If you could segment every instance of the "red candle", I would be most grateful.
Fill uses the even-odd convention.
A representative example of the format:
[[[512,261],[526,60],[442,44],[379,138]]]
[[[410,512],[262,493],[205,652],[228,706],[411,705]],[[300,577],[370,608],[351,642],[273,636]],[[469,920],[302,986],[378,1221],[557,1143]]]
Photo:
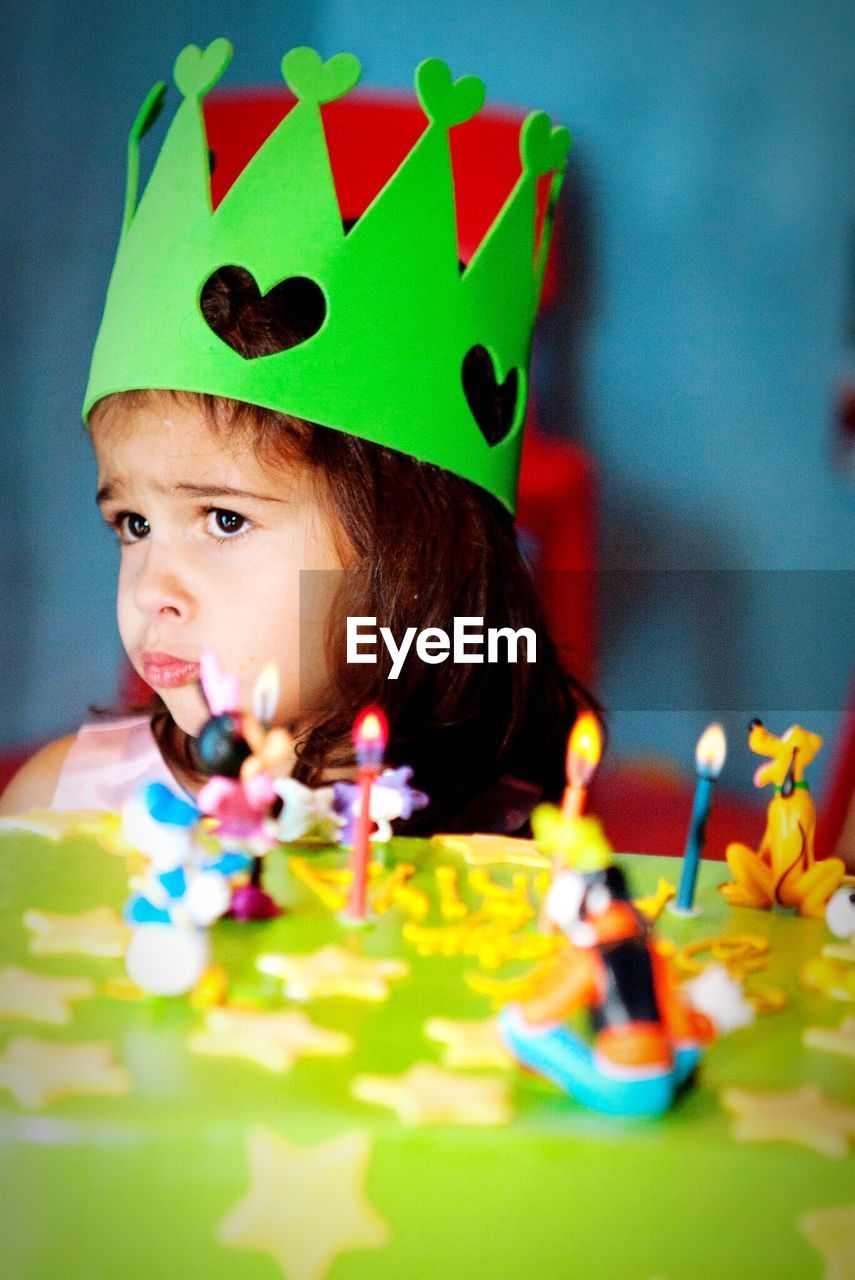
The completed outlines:
[[[371,857],[370,836],[372,821],[370,814],[371,788],[381,770],[388,733],[388,725],[383,711],[375,706],[362,711],[354,724],[353,737],[358,767],[359,808],[350,860],[352,880],[345,916],[352,922],[364,922],[367,914],[367,891],[368,869]]]

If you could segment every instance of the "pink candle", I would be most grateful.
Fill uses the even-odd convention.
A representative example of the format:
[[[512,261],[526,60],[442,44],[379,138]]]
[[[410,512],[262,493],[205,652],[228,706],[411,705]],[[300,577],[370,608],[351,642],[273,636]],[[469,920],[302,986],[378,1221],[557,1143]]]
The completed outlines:
[[[388,726],[383,710],[370,706],[362,711],[354,724],[353,735],[358,767],[359,808],[350,860],[352,879],[345,915],[351,922],[364,922],[367,914],[367,891],[368,871],[371,855],[370,836],[372,821],[370,812],[372,784],[379,775],[388,736]]]

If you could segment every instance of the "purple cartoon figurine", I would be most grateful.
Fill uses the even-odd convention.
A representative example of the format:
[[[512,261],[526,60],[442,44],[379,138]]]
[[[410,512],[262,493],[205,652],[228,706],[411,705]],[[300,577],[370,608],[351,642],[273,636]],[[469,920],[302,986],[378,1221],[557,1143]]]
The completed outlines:
[[[369,814],[376,827],[369,838],[373,841],[383,844],[392,838],[391,822],[397,819],[407,819],[417,810],[425,808],[429,801],[426,794],[410,786],[413,770],[409,765],[393,769],[385,769],[372,785]],[[335,796],[335,810],[343,817],[343,825],[338,838],[343,845],[353,844],[359,808],[359,788],[355,783],[335,782],[334,786]]]

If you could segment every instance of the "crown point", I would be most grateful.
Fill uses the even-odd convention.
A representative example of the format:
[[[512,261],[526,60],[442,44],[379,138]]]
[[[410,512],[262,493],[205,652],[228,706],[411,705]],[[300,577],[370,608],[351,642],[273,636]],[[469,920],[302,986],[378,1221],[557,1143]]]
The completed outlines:
[[[537,111],[530,114],[523,123],[520,136],[520,157],[526,172],[539,176],[564,167],[572,136],[563,125],[553,128],[548,114],[543,111]]]
[[[131,128],[128,140],[128,163],[125,193],[125,204],[122,225],[124,235],[134,216],[139,178],[140,148],[140,140],[152,126],[160,114],[164,101],[167,85],[162,81],[156,83],[149,92],[138,111]]]
[[[217,38],[203,50],[195,45],[188,45],[179,54],[174,65],[174,80],[179,90],[185,98],[193,96],[201,98],[216,84],[230,63],[234,48],[227,38]]]
[[[149,92],[137,113],[130,132],[130,138],[135,141],[140,140],[156,121],[162,109],[167,87],[166,82],[160,81],[155,84]]]
[[[424,111],[431,120],[447,128],[467,121],[481,110],[485,99],[485,85],[479,77],[469,75],[452,82],[450,71],[446,63],[439,59],[433,58],[422,61],[417,68],[415,76],[415,86],[418,97]]]
[[[361,63],[352,53],[338,53],[323,63],[318,52],[310,47],[301,46],[292,49],[282,58],[281,69],[284,80],[296,97],[319,105],[340,98],[357,84],[361,76]]]

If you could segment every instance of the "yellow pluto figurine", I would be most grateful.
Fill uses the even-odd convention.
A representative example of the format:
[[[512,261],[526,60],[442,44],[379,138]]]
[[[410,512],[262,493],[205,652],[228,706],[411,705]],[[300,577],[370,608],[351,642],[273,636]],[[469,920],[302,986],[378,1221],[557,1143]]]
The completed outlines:
[[[751,721],[748,743],[754,753],[772,759],[755,771],[754,782],[757,787],[774,784],[775,794],[768,806],[766,828],[758,851],[738,842],[730,843],[725,854],[735,882],[719,886],[732,905],[765,909],[775,904],[796,908],[806,917],[823,918],[826,903],[842,882],[846,867],[840,859],[832,858],[816,861],[814,851],[816,812],[803,773],[824,744],[822,738],[794,724],[779,738],[769,732],[758,719]]]

